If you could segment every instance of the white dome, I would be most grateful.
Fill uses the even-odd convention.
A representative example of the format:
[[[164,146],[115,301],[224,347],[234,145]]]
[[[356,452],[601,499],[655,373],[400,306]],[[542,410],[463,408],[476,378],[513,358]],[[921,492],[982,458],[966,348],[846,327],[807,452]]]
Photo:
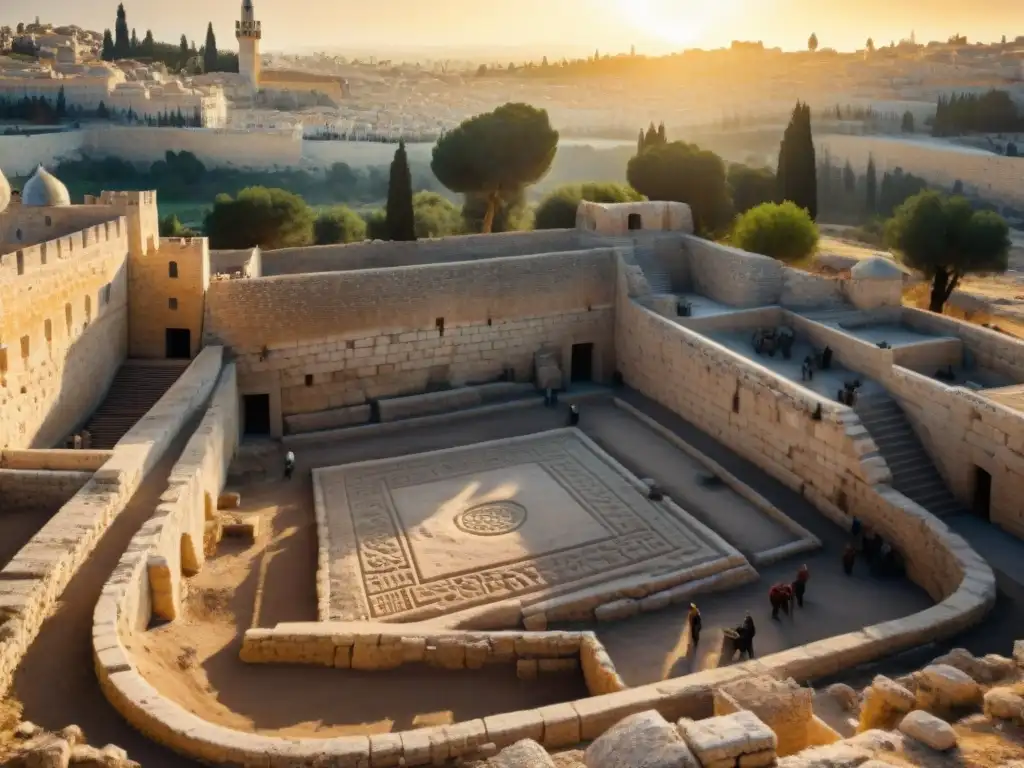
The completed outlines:
[[[23,206],[42,207],[66,206],[70,205],[70,195],[64,184],[40,165],[35,173],[25,184],[21,194],[21,202]]]
[[[2,213],[8,206],[12,197],[12,190],[8,181],[0,170],[0,213]]]
[[[897,264],[886,258],[875,256],[863,260],[851,269],[851,276],[856,279],[889,279],[902,278],[903,272]]]

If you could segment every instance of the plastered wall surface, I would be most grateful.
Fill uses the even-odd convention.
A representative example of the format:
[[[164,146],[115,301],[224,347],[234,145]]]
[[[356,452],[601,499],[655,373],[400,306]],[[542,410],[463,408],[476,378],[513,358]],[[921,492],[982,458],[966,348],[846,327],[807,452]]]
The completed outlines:
[[[125,218],[116,218],[78,233],[0,256],[0,415],[0,448],[47,448],[56,444],[81,423],[102,399],[127,351],[128,313],[127,274],[128,233]]]
[[[262,275],[267,276],[321,272],[373,269],[455,262],[576,250],[582,248],[577,231],[568,229],[525,232],[510,232],[488,235],[471,235],[419,240],[410,242],[388,241],[373,241],[348,244],[279,249],[262,252]]]
[[[130,307],[130,341],[129,350],[132,358],[166,358],[166,329],[184,329],[190,331],[190,356],[195,356],[201,348],[205,297],[210,280],[210,264],[207,238],[162,238],[159,242],[159,249],[132,256],[130,263],[130,282],[132,299]]]

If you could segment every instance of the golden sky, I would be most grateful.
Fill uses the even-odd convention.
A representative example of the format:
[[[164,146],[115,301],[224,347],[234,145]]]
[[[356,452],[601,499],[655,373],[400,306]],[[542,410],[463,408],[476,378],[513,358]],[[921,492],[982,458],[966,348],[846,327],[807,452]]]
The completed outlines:
[[[503,0],[487,2],[472,0],[255,0],[257,16],[263,23],[265,49],[329,48],[333,50],[402,48],[526,47],[561,55],[567,46],[620,53],[635,43],[639,52],[659,53],[684,47],[720,47],[735,39],[762,39],[766,45],[803,49],[811,32],[816,32],[821,45],[849,51],[861,47],[870,35],[880,46],[915,32],[918,41],[943,38],[958,32],[972,40],[992,41],[1024,34],[1024,0],[722,0]],[[233,46],[233,23],[239,14],[240,3],[223,0],[126,0],[129,27],[136,27],[140,39],[149,27],[159,39],[177,40],[183,32],[200,43],[208,21],[212,21],[221,47]],[[0,23],[12,24],[38,14],[43,20],[100,29],[113,26],[116,0],[0,0]]]

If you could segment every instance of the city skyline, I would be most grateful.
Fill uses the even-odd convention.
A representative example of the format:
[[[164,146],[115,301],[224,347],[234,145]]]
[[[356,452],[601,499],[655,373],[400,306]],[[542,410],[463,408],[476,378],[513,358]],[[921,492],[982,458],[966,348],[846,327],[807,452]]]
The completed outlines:
[[[412,51],[434,49],[454,54],[471,49],[479,56],[492,47],[496,55],[515,49],[523,55],[576,55],[592,48],[611,53],[625,52],[635,45],[638,52],[656,55],[685,48],[727,47],[732,40],[762,40],[766,46],[794,50],[804,49],[810,33],[816,33],[820,46],[849,51],[862,48],[868,36],[881,46],[916,33],[917,41],[944,40],[957,32],[972,41],[991,42],[1024,34],[1024,4],[1016,0],[981,0],[969,6],[949,0],[865,0],[824,4],[811,0],[720,0],[715,5],[688,0],[519,0],[515,14],[482,11],[469,0],[435,0],[429,4],[411,0],[381,0],[372,4],[348,4],[308,0],[305,14],[296,14],[295,4],[282,0],[256,0],[256,17],[264,23],[263,48],[269,51],[349,50],[367,52]],[[180,0],[172,5],[143,0],[127,1],[128,25],[142,37],[149,28],[158,39],[176,43],[182,33],[201,45],[208,22],[212,22],[221,48],[234,49],[234,22],[240,15],[241,2],[220,2],[214,5],[198,0]],[[99,31],[113,27],[117,3],[111,0],[36,0],[29,16],[25,5],[0,10],[0,23],[11,25],[36,18],[58,25],[71,24]]]

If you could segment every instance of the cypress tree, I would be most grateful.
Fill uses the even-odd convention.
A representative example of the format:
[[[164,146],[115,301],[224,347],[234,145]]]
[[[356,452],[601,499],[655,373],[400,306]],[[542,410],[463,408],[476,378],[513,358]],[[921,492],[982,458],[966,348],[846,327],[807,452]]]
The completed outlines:
[[[56,101],[55,116],[59,119],[64,118],[67,113],[67,109],[65,91],[63,86],[60,87]]]
[[[809,105],[798,102],[793,111],[790,122],[785,131],[780,147],[777,177],[781,199],[790,201],[798,206],[807,210],[812,219],[817,219],[817,167],[811,129],[811,114]]]
[[[641,154],[645,147],[645,139],[643,130],[641,129],[639,132],[637,147],[637,155]]]
[[[207,29],[204,54],[204,72],[215,72],[217,68],[218,54],[214,32],[212,26],[212,22],[210,22]]]
[[[132,28],[130,40],[130,50],[133,54],[138,52],[139,48],[139,42],[134,28]]]
[[[877,174],[875,165],[872,155],[869,158],[866,175],[866,199],[865,203],[867,216],[874,216],[877,211]]]
[[[113,61],[115,57],[115,52],[113,40],[110,29],[104,30],[101,57],[104,61]]]
[[[143,55],[152,56],[155,49],[155,43],[152,32],[151,30],[147,30],[144,38],[142,42],[142,49]]]
[[[126,20],[126,13],[123,4],[118,5],[114,39],[114,49],[115,57],[119,59],[127,58],[130,52],[130,45],[129,32]]]
[[[413,211],[411,173],[409,168],[404,139],[399,144],[390,168],[389,186],[386,207],[386,228],[389,239],[399,241],[411,241],[416,240],[414,215]]]
[[[666,131],[665,127],[664,122],[660,122],[657,131],[658,140],[659,144],[667,144],[667,140]]]

